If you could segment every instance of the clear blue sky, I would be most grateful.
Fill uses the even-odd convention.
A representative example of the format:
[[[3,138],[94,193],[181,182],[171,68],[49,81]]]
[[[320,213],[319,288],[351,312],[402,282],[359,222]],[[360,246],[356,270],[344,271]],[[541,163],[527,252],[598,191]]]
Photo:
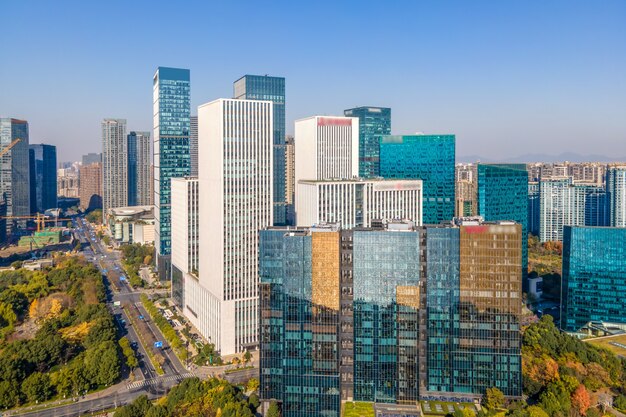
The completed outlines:
[[[325,2],[199,1],[195,2],[169,1],[63,1],[3,0],[1,7],[0,115],[29,119],[32,143],[44,142],[58,145],[59,161],[78,160],[81,154],[100,150],[100,119],[107,117],[126,118],[132,130],[152,130],[152,77],[157,65],[191,68],[192,90],[192,114],[200,103],[232,95],[232,82],[245,73],[286,76],[287,83],[287,132],[293,132],[293,120],[313,114],[341,114],[344,108],[362,105],[392,106],[392,133],[456,133],[458,155],[478,154],[490,158],[504,158],[535,152],[554,154],[569,151],[585,154],[626,155],[626,0],[582,1],[331,1]]]

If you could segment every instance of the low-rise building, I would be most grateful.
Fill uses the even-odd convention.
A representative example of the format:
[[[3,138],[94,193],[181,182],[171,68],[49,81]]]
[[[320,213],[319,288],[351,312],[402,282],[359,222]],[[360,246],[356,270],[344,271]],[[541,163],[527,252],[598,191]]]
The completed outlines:
[[[134,243],[145,244],[153,244],[155,237],[154,225],[155,220],[152,206],[132,206],[130,207],[122,207],[109,209],[107,215],[107,223],[114,239],[121,244],[130,244]]]

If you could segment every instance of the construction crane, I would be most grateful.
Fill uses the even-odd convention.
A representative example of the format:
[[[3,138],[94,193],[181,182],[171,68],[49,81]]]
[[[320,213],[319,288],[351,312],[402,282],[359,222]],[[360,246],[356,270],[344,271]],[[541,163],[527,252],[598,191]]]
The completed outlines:
[[[35,214],[37,215],[27,216],[0,216],[0,219],[15,220],[34,220],[37,227],[36,231],[40,232],[44,229],[47,222],[70,221],[73,219],[69,218],[50,218],[40,213]]]
[[[4,149],[0,150],[0,157],[4,156],[8,151],[12,149],[15,145],[21,141],[21,139],[19,138],[17,138],[13,141],[7,146]]]

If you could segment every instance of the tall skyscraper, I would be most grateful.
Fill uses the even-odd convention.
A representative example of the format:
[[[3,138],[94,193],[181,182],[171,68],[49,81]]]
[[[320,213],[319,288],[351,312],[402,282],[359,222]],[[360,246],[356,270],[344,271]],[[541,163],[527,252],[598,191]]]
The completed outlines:
[[[610,226],[615,227],[626,227],[626,166],[616,166],[609,168],[606,174],[606,189],[608,200],[608,210]]]
[[[542,242],[551,241],[563,241],[563,227],[567,225],[576,226],[585,226],[585,204],[586,188],[572,184],[571,178],[562,179],[542,180],[540,184],[540,239]]]
[[[40,144],[30,145],[31,167],[30,177],[31,185],[31,193],[30,197],[31,203],[31,213],[44,213],[46,209],[57,208],[57,167],[56,147],[52,145]]]
[[[380,176],[380,142],[382,135],[391,135],[391,109],[382,107],[359,107],[345,110],[344,115],[348,117],[357,117],[359,120],[359,176],[365,178],[370,178]]]
[[[315,116],[295,121],[295,187],[302,180],[347,179],[358,177],[358,118]]]
[[[79,189],[80,207],[84,210],[91,210],[99,208],[102,208],[102,163],[98,162],[81,166],[79,173]]]
[[[419,227],[422,223],[422,180],[393,180],[378,178],[370,179],[299,181],[297,190],[299,197],[297,211],[297,227],[309,227],[324,223],[334,223],[344,228],[369,227],[376,222],[400,219],[413,221]]]
[[[590,322],[594,322],[597,327],[609,322],[617,327],[626,328],[626,296],[626,237],[626,228],[592,227],[577,227],[565,226],[563,234],[563,260],[561,326],[562,330],[578,332]]]
[[[31,214],[30,195],[29,129],[27,121],[10,118],[0,118],[0,149],[4,149],[14,143],[11,149],[0,158],[0,200],[6,204],[6,216],[26,216]],[[6,230],[10,235],[16,221],[7,221]]]
[[[201,294],[202,290],[196,290],[199,274],[199,183],[197,177],[186,177],[171,179],[172,205],[172,280],[171,293],[173,299],[191,321],[203,334],[207,334],[206,328],[201,327],[205,324],[200,322],[193,306],[202,305],[202,300],[190,301],[190,308],[185,309],[185,297],[192,297],[196,294]]]
[[[157,260],[157,266],[161,279],[169,279],[171,272],[171,205],[170,178],[190,176],[191,170],[190,145],[190,71],[186,69],[159,67],[153,78],[153,96],[154,132],[153,136],[154,168],[155,242]]]
[[[126,119],[104,119],[101,124],[102,130],[103,168],[103,215],[106,220],[108,209],[128,206],[128,143],[126,131]]]
[[[260,232],[259,255],[261,328],[260,333],[260,397],[281,401],[284,417],[322,415],[339,416],[341,401],[354,401],[414,405],[420,398],[453,401],[478,399],[483,396],[486,388],[498,387],[510,398],[521,397],[521,226],[512,222],[485,222],[474,219],[452,224],[416,228],[409,222],[392,222],[384,228],[342,230],[335,225],[324,225],[312,228],[269,228]]]
[[[525,164],[478,164],[477,171],[477,201],[478,215],[489,221],[510,220],[521,224],[522,230],[522,267],[523,281],[526,286],[528,259],[527,241],[528,237],[528,174]]]
[[[151,176],[150,172],[151,166],[150,137],[150,132],[133,132],[128,135],[128,198],[128,206],[144,206],[152,204],[152,195],[150,195],[150,180]]]
[[[528,183],[528,232],[535,236],[539,236],[540,226],[540,193],[539,182],[532,181]]]
[[[101,163],[102,161],[102,154],[100,153],[89,153],[87,154],[82,156],[82,165],[89,165],[95,163]]]
[[[285,198],[285,136],[286,132],[285,125],[285,78],[281,77],[252,75],[245,75],[234,82],[234,98],[238,99],[257,100],[265,100],[273,102],[273,157],[274,163],[273,172],[274,178],[273,182],[274,196],[274,225],[283,225],[287,224],[287,208]]]
[[[198,116],[190,116],[190,149],[191,171],[191,176],[197,177],[198,173]]]
[[[412,135],[410,136],[383,136],[380,146],[380,175],[385,178],[412,179],[421,179],[424,185],[423,196],[424,201],[423,212],[423,224],[437,224],[442,221],[448,221],[453,218],[455,206],[455,135]]]
[[[199,167],[199,234],[200,250],[198,291],[203,293],[197,298],[205,300],[199,305],[186,304],[198,315],[197,321],[207,324],[198,327],[208,329],[205,335],[224,356],[257,346],[258,326],[258,230],[273,224],[273,104],[269,101],[261,101],[230,99],[219,99],[198,107],[199,129],[199,160],[204,161]]]

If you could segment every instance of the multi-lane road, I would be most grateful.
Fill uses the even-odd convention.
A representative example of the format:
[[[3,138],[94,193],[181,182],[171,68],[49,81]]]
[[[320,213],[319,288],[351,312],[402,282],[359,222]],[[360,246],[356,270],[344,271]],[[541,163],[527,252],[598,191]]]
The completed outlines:
[[[107,289],[107,305],[115,316],[121,334],[126,336],[133,345],[140,358],[140,365],[134,372],[134,378],[123,382],[102,392],[88,395],[75,402],[63,405],[51,405],[45,409],[21,410],[6,413],[5,415],[40,416],[45,417],[71,417],[113,408],[129,403],[140,395],[146,395],[152,399],[163,395],[173,386],[185,378],[194,376],[192,372],[187,371],[167,344],[161,332],[149,317],[140,300],[141,292],[135,290],[128,284],[121,264],[120,255],[117,251],[110,251],[104,247],[89,223],[82,218],[76,218],[74,222],[75,232],[82,242],[89,242],[89,246],[83,244],[83,254],[102,271]],[[150,349],[150,346],[144,346],[131,323],[138,320],[142,316],[154,340],[163,342],[162,355],[165,361],[162,365],[164,375],[158,375],[149,359],[146,349]],[[125,309],[114,305],[118,300]]]

